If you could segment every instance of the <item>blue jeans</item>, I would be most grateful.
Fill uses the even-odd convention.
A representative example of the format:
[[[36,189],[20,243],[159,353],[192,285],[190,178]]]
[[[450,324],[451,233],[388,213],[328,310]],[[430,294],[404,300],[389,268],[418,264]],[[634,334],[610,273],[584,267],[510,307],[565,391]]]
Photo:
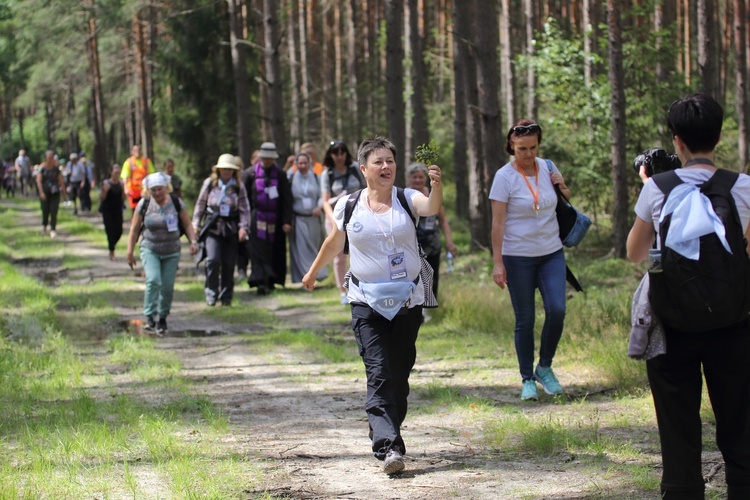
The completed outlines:
[[[180,252],[165,254],[159,254],[141,246],[140,251],[141,260],[146,279],[146,288],[144,298],[144,316],[155,316],[158,311],[159,318],[165,318],[169,315],[173,297],[175,279],[180,257]]]
[[[505,266],[508,288],[516,319],[514,339],[521,374],[523,381],[533,379],[534,349],[535,298],[535,289],[540,289],[545,311],[545,320],[542,330],[539,357],[539,366],[550,367],[563,331],[566,308],[566,267],[563,248],[551,254],[539,257],[503,256],[503,262]]]

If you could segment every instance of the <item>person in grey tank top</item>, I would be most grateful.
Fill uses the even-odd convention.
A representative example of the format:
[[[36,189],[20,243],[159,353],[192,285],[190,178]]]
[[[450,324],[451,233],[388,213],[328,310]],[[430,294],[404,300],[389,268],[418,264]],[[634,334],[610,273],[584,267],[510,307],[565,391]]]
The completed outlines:
[[[146,330],[162,334],[167,331],[166,319],[170,312],[174,289],[174,284],[180,256],[180,220],[190,241],[190,252],[194,255],[197,251],[197,239],[189,216],[181,199],[170,196],[172,190],[168,175],[158,172],[147,176],[143,182],[143,194],[134,211],[129,235],[126,259],[131,269],[135,266],[134,248],[142,229],[142,236],[139,247],[142,264],[146,280],[146,288],[144,296],[144,314],[146,318]],[[157,326],[156,319],[157,313],[159,318]]]

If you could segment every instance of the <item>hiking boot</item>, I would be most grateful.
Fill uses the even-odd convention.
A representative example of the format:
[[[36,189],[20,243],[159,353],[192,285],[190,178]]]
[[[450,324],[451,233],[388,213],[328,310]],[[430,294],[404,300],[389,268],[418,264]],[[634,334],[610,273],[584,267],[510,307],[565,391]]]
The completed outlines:
[[[384,461],[383,470],[386,474],[391,475],[397,474],[403,471],[405,467],[403,456],[399,448],[392,448],[387,452],[386,457]]]
[[[535,379],[542,385],[545,392],[550,395],[562,394],[563,389],[556,377],[551,367],[544,367],[537,365],[535,372]]]
[[[156,332],[161,334],[166,333],[168,329],[167,325],[166,318],[160,318],[158,324],[156,328]]]
[[[524,380],[523,384],[521,396],[520,395],[521,400],[538,400],[538,395],[536,383],[534,379]]]
[[[144,330],[149,331],[156,331],[156,322],[153,316],[148,316],[147,319],[146,323],[144,327]]]

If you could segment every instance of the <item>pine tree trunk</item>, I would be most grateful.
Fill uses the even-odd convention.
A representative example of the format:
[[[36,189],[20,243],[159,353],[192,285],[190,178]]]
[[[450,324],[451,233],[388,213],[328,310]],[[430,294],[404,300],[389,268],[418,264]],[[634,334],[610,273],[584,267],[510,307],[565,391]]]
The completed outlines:
[[[467,152],[469,130],[467,126],[467,76],[469,65],[474,63],[470,59],[470,20],[463,0],[452,0],[453,33],[453,47],[454,103],[453,154],[454,176],[456,188],[456,215],[461,218],[468,219],[470,214],[469,207],[469,174]]]
[[[619,0],[607,0],[607,22],[609,29],[609,77],[611,88],[612,165],[613,171],[613,233],[614,253],[617,258],[626,258],[626,245],[629,201],[628,196],[628,182],[629,167],[626,163],[626,103],[623,85],[624,79],[620,5]]]
[[[714,0],[698,0],[697,4],[698,12],[698,44],[697,51],[698,63],[701,80],[701,91],[706,94],[711,96],[721,103],[723,101],[719,85],[719,73],[718,69],[719,51],[719,41],[717,36],[716,21],[716,4]]]
[[[290,90],[290,101],[292,113],[290,127],[290,135],[289,139],[293,150],[298,152],[300,141],[301,117],[300,110],[299,66],[298,57],[298,43],[295,22],[294,0],[290,0],[287,9],[287,35],[286,33],[289,60]]]
[[[501,94],[504,100],[506,117],[505,128],[510,129],[513,125],[516,117],[515,108],[514,77],[512,61],[513,60],[511,38],[510,0],[501,0],[500,30],[501,62],[502,66],[501,71],[502,78],[501,83]]]
[[[481,172],[483,179],[479,203],[484,232],[475,236],[478,244],[486,247],[490,246],[490,233],[491,211],[489,199],[489,181],[499,167],[502,156],[498,138],[503,137],[500,125],[501,121],[497,91],[500,81],[498,62],[499,31],[497,7],[495,0],[476,0],[477,10],[475,37],[475,42],[477,53],[477,76],[478,100],[482,138],[482,147],[480,159],[478,163],[483,166]]]
[[[412,131],[413,135],[409,153],[413,152],[418,145],[429,143],[430,137],[427,115],[425,104],[426,73],[422,47],[423,41],[419,29],[419,18],[421,13],[418,7],[418,0],[408,0],[409,10],[409,43],[411,50],[412,91],[411,104],[413,115]]]
[[[534,32],[534,22],[535,18],[532,0],[524,0],[524,6],[526,21],[526,53],[527,57],[532,57],[534,52],[533,46]],[[535,76],[533,68],[529,65],[527,69],[527,105],[526,107],[527,117],[532,118],[536,116],[537,106]]]
[[[303,141],[308,137],[309,119],[311,113],[310,108],[310,93],[309,66],[307,54],[307,48],[308,44],[307,35],[307,1],[303,1],[299,3],[298,20],[300,59],[301,97],[301,111],[300,140]]]
[[[289,150],[284,122],[283,91],[283,83],[280,62],[279,50],[280,40],[278,22],[277,2],[273,0],[263,0],[264,12],[264,31],[266,78],[268,93],[268,109],[271,129],[272,139],[280,153],[289,154]]]
[[[84,0],[83,6],[87,14],[86,49],[91,90],[93,131],[94,139],[94,153],[93,158],[95,169],[95,177],[100,180],[106,177],[109,167],[109,159],[107,153],[107,139],[105,115],[104,93],[102,89],[99,55],[97,29],[96,6],[93,0]]]
[[[134,42],[135,48],[137,79],[139,94],[139,102],[141,122],[141,128],[140,132],[142,149],[145,155],[155,161],[154,155],[152,122],[149,91],[148,91],[150,76],[149,66],[147,61],[148,55],[148,41],[147,39],[148,27],[150,20],[143,18],[144,9],[137,14],[133,18],[135,38]]]
[[[359,53],[357,41],[360,37],[357,20],[359,13],[357,0],[349,0],[346,4],[347,8],[346,13],[346,22],[347,28],[346,32],[347,58],[346,62],[348,90],[347,94],[348,110],[347,122],[349,123],[344,132],[345,139],[349,145],[350,150],[356,157],[356,151],[353,147],[355,141],[361,140],[362,130],[362,121],[360,120],[359,113],[362,92],[358,85],[361,80],[359,76],[362,64],[358,64]]]
[[[736,59],[735,94],[735,100],[738,128],[738,151],[740,163],[740,171],[747,172],[750,165],[750,153],[749,149],[750,135],[750,107],[747,100],[750,95],[748,87],[748,78],[747,55],[748,47],[746,43],[747,37],[746,13],[747,8],[745,0],[734,0],[734,39]]]
[[[19,136],[20,146],[23,150],[27,148],[24,134],[24,122],[25,112],[23,107],[18,110],[18,116]]]
[[[405,115],[403,95],[403,65],[404,51],[402,41],[402,33],[404,13],[404,6],[402,0],[385,0],[386,39],[386,92],[387,124],[389,137],[396,147],[397,154],[396,161],[399,173],[396,179],[397,186],[405,186],[405,178],[404,173],[406,165],[405,154]]]
[[[250,127],[250,104],[248,90],[248,80],[245,48],[239,41],[243,40],[242,24],[237,0],[226,0],[229,20],[229,36],[235,96],[236,130],[237,149],[241,158],[246,165],[250,162],[253,149]]]

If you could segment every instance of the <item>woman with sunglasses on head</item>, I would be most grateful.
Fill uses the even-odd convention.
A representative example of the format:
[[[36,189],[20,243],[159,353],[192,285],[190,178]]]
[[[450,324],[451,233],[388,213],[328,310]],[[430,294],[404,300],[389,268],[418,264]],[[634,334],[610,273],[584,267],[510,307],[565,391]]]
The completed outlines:
[[[333,208],[339,199],[365,187],[365,180],[347,147],[343,141],[332,141],[325,155],[323,165],[328,168],[321,176],[321,185],[323,204],[323,209],[326,215],[325,225],[328,234],[332,233],[333,223]],[[340,301],[343,306],[348,303],[347,292],[343,285],[347,267],[346,255],[342,252],[333,259],[334,274],[340,294]]]
[[[506,150],[514,158],[496,172],[490,192],[492,211],[492,243],[494,264],[493,279],[503,290],[507,283],[516,319],[514,339],[523,384],[521,400],[538,400],[536,381],[540,383],[548,395],[561,394],[563,390],[551,368],[552,361],[563,330],[566,307],[566,265],[556,217],[557,196],[555,185],[569,198],[571,193],[557,167],[551,162],[537,157],[538,148],[542,138],[542,128],[531,120],[521,120],[507,133]],[[535,288],[540,290],[546,316],[542,330],[538,364],[534,370]]]

